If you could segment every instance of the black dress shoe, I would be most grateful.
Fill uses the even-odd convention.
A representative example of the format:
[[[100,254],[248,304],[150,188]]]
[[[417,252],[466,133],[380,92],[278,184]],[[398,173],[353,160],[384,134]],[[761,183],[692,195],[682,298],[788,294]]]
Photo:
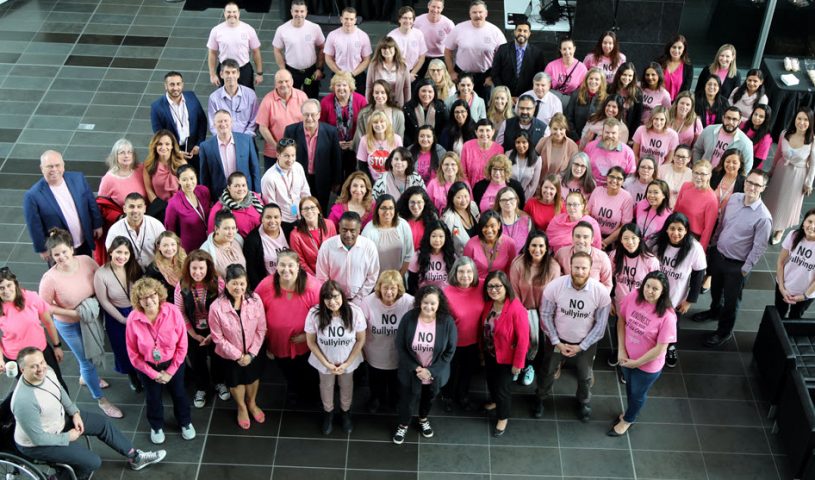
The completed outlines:
[[[541,400],[536,400],[533,407],[532,412],[532,416],[533,418],[537,418],[539,419],[543,417],[544,409],[544,402]]]
[[[625,432],[621,433],[618,433],[614,428],[618,422],[617,422],[607,431],[606,435],[610,437],[621,437],[627,434],[629,430],[633,427],[633,424],[628,427]]]
[[[592,409],[590,404],[581,404],[579,411],[579,418],[581,422],[586,423],[590,421],[591,417]]]
[[[710,348],[716,348],[720,347],[729,341],[734,337],[732,332],[728,334],[723,336],[719,334],[715,333],[709,336],[704,340],[703,345]]]
[[[699,312],[693,315],[691,318],[694,322],[704,322],[716,319],[718,319],[719,314],[720,313],[712,310],[704,310],[706,311]]]
[[[493,436],[496,438],[503,436],[506,430],[506,428],[502,429],[498,429],[496,426],[493,431]]]

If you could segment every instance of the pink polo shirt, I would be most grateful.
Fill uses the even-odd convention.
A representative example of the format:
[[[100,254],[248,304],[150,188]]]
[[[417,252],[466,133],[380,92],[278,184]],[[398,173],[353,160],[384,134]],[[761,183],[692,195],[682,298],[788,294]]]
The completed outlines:
[[[491,68],[495,52],[500,45],[507,43],[503,32],[493,24],[485,21],[479,29],[473,26],[470,20],[457,24],[445,39],[445,48],[455,51],[455,64],[462,70],[466,72],[485,72]]]
[[[426,55],[432,57],[444,57],[444,43],[446,38],[456,25],[450,19],[441,14],[439,21],[434,23],[430,21],[428,14],[422,14],[415,19],[414,24],[414,29],[421,31],[424,36],[425,43],[428,49]]]
[[[474,186],[478,181],[485,178],[484,169],[491,158],[496,155],[504,153],[502,145],[497,142],[493,142],[487,150],[483,150],[479,147],[477,139],[472,139],[463,144],[461,155],[461,160],[462,168],[466,177],[470,184]]]
[[[598,139],[591,142],[584,148],[584,153],[590,156],[592,173],[598,185],[605,185],[605,178],[609,170],[613,166],[621,166],[627,176],[636,171],[636,163],[632,149],[626,145],[620,143],[616,149],[608,150],[603,146],[601,140]]]
[[[665,163],[667,156],[673,152],[678,145],[679,140],[678,135],[672,128],[666,128],[661,134],[652,129],[650,130],[643,125],[635,131],[633,138],[634,143],[640,145],[639,158],[647,156],[654,158],[659,166]]]
[[[412,70],[415,66],[419,57],[427,54],[427,48],[423,33],[413,27],[406,35],[402,33],[397,27],[387,34],[397,43],[402,54],[408,70]]]
[[[372,49],[369,36],[359,28],[355,28],[353,32],[347,33],[340,28],[328,33],[325,43],[324,53],[333,57],[334,61],[342,71],[353,72],[362,62],[364,57],[372,56]],[[362,87],[358,85],[357,88]]]
[[[259,48],[261,44],[254,28],[244,22],[240,22],[233,28],[224,21],[211,30],[207,43],[207,48],[218,52],[218,61],[221,62],[229,58],[234,59],[241,67],[250,61],[250,51]]]
[[[269,129],[276,141],[283,138],[285,127],[291,124],[301,122],[303,118],[301,111],[301,106],[308,98],[304,92],[292,87],[290,99],[285,100],[279,96],[275,90],[270,91],[263,99],[259,107],[256,119],[256,123]],[[277,158],[276,147],[265,142],[263,155],[272,158]]]
[[[606,187],[598,187],[593,191],[588,203],[588,210],[591,216],[597,221],[603,236],[608,235],[620,226],[631,222],[633,218],[633,210],[634,204],[630,193],[622,189],[615,195],[609,195]]]
[[[313,66],[317,60],[317,55],[316,48],[325,44],[325,38],[320,27],[316,24],[306,19],[301,27],[295,27],[292,20],[290,20],[276,28],[272,44],[274,48],[284,50],[286,64],[296,69],[304,70]]]
[[[623,299],[619,314],[625,318],[625,347],[630,359],[637,360],[658,344],[669,344],[677,341],[677,318],[673,309],[668,309],[661,317],[657,314],[655,306],[643,300],[641,304],[637,302],[638,292],[632,292]],[[661,371],[665,362],[665,355],[658,355],[655,359],[638,367],[645,372],[654,373]]]
[[[28,346],[36,347],[42,350],[46,348],[47,344],[45,333],[41,321],[42,315],[49,310],[49,306],[37,293],[27,290],[22,290],[24,306],[21,311],[11,302],[2,302],[2,315],[0,315],[0,330],[2,334],[1,342],[4,356],[10,359],[16,359],[19,351]]]
[[[608,289],[597,281],[589,280],[580,290],[574,289],[571,277],[566,274],[549,283],[543,291],[543,300],[553,302],[556,306],[553,319],[557,337],[562,341],[575,344],[580,343],[594,326],[595,320],[595,311],[609,305],[611,301]]]

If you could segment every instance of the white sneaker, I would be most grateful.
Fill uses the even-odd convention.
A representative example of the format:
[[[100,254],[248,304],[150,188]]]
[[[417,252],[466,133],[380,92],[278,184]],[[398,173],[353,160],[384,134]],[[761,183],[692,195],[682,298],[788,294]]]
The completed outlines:
[[[202,390],[199,390],[195,392],[193,404],[195,408],[203,408],[206,404],[206,392]]]
[[[231,399],[231,395],[228,389],[225,385],[225,384],[216,384],[215,388],[217,392],[219,398],[223,401],[227,401]]]
[[[165,435],[163,431],[163,429],[155,430],[151,429],[150,436],[151,442],[154,444],[163,444],[165,441]]]
[[[191,423],[189,425],[181,427],[181,435],[184,440],[191,440],[195,438],[196,437],[196,433],[195,429]]]

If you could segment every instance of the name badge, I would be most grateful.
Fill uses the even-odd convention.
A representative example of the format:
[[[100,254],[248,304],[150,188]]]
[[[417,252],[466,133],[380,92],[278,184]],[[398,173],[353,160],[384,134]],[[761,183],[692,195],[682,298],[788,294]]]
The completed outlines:
[[[157,347],[153,349],[152,354],[153,359],[154,363],[160,363],[161,357],[161,355]]]
[[[298,206],[294,204],[290,205],[290,212],[292,216],[296,217],[298,214]]]

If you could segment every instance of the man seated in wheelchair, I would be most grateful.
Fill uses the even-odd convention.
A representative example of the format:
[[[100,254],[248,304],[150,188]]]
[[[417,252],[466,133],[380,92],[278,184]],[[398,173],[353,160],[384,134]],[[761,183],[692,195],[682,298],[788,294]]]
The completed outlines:
[[[68,464],[73,468],[78,479],[88,479],[101,465],[101,457],[75,441],[83,435],[94,436],[127,458],[129,467],[135,471],[162,460],[166,454],[166,450],[146,451],[135,449],[130,441],[104,416],[95,412],[85,411],[81,412],[57,380],[55,373],[46,363],[41,350],[31,347],[20,350],[17,360],[21,373],[21,377],[14,390],[11,402],[11,409],[16,421],[14,440],[20,452],[31,459],[52,463]]]

